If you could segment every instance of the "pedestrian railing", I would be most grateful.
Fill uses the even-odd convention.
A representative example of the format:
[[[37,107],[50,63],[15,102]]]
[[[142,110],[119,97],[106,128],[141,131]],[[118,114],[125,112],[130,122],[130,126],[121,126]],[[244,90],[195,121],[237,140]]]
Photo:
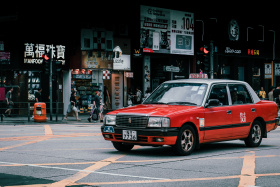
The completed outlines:
[[[29,123],[33,115],[34,109],[34,102],[14,102],[13,105],[10,116],[9,117],[7,113],[5,115],[5,112],[8,108],[6,104],[7,103],[1,102],[0,105],[0,111],[1,117],[0,115],[1,122],[5,120],[6,121],[5,119],[9,120],[11,119],[20,117],[20,119],[26,119]],[[49,102],[45,102],[47,107],[47,115],[51,121],[55,120],[58,121],[59,116],[62,116],[61,120],[63,119],[64,115],[64,103],[62,102],[54,102],[52,105],[52,113],[50,113],[50,104]]]

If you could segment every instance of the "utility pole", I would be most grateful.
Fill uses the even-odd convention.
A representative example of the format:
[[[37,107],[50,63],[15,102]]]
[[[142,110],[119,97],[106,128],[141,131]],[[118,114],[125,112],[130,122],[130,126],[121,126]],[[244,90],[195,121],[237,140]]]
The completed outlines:
[[[272,78],[273,82],[272,80],[273,83],[274,88],[276,86],[276,82],[275,71],[274,72],[275,68],[275,31],[274,30],[270,30],[268,31],[273,32],[274,36],[273,47],[273,52],[272,67],[273,73]]]
[[[213,71],[214,67],[213,69],[214,63],[214,49],[213,42],[211,39],[210,44],[210,78],[213,79],[214,79],[214,69]]]
[[[50,121],[52,121],[52,114],[53,110],[52,105],[52,64],[53,66],[52,62],[52,58],[53,50],[51,47],[50,56],[50,62],[49,60],[50,64],[50,69],[49,82],[50,90],[49,88],[50,92]]]

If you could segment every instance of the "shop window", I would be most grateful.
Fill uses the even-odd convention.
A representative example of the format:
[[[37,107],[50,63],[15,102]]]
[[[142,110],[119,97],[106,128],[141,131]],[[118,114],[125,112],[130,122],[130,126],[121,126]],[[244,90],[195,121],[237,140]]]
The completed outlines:
[[[37,92],[40,87],[41,80],[40,79],[40,74],[39,72],[35,72],[29,71],[28,74],[28,101],[35,101],[35,93]]]
[[[260,68],[258,67],[254,67],[252,68],[253,76],[260,76]]]

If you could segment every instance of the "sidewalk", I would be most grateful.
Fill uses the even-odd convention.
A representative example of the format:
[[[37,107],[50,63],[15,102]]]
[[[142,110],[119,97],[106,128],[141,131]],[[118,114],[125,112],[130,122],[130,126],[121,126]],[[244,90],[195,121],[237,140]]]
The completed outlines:
[[[88,122],[88,120],[87,120],[89,116],[88,114],[79,114],[79,119],[80,117],[81,121],[77,121],[75,117],[68,117],[68,119],[66,120],[62,119],[65,117],[61,115],[58,116],[58,120],[56,122],[56,116],[54,116],[52,117],[52,121],[50,121],[50,118],[48,114],[47,119],[47,121],[45,122],[35,122],[30,116],[30,122],[28,122],[28,118],[26,117],[5,117],[4,116],[3,121],[0,121],[0,125],[32,125],[41,124],[39,125],[46,124],[81,124],[102,125],[103,123],[98,120],[97,122],[91,121],[93,122]]]

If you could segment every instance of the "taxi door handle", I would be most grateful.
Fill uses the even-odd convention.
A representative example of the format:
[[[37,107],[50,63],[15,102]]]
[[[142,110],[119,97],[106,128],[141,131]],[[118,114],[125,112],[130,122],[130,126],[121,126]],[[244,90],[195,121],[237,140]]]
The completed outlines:
[[[227,114],[231,114],[231,110],[229,110],[228,109]]]
[[[251,108],[251,111],[254,112],[255,112],[255,108]]]

